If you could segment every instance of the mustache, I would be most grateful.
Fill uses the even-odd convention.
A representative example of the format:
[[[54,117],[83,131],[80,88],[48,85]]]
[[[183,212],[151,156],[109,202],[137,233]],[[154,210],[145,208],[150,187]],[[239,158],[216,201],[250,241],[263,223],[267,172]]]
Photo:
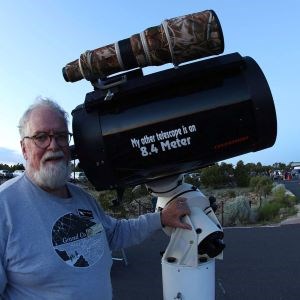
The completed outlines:
[[[64,153],[61,151],[57,151],[55,152],[46,152],[43,157],[42,160],[42,162],[44,162],[48,160],[57,159],[64,158]]]

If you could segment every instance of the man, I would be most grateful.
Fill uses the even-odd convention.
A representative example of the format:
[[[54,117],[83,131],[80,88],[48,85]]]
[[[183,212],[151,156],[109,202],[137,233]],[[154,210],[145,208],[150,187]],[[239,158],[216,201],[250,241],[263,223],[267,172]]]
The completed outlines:
[[[54,102],[48,99],[40,99],[23,114],[19,124],[22,151],[26,162],[26,170],[24,174],[8,181],[0,186],[0,299],[34,299],[98,299],[105,300],[112,299],[110,272],[112,263],[111,250],[127,247],[139,243],[162,226],[179,227],[189,229],[189,225],[181,223],[181,217],[191,212],[183,200],[173,201],[159,213],[150,213],[131,220],[117,220],[106,215],[93,198],[77,186],[68,182],[70,157],[69,146],[71,135],[68,131],[67,114]]]

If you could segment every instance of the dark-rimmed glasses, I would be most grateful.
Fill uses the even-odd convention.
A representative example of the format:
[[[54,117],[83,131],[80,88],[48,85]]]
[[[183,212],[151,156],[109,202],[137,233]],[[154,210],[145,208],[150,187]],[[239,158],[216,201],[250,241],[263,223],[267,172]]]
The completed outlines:
[[[58,146],[63,147],[64,147],[68,146],[72,137],[72,134],[68,132],[65,132],[50,134],[42,132],[32,136],[25,136],[23,139],[27,138],[32,140],[35,144],[36,146],[40,148],[45,149],[49,146],[52,140],[52,138],[54,138]]]

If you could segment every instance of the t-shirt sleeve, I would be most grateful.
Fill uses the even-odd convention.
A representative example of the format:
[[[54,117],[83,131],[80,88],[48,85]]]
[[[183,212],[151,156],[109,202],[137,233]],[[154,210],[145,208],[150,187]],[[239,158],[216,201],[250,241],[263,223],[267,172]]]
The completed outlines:
[[[5,268],[4,266],[5,262],[5,255],[6,241],[5,236],[6,238],[6,232],[4,224],[4,219],[0,220],[0,299],[2,299],[1,295],[2,296],[6,287],[7,282],[7,278]]]
[[[114,250],[131,246],[140,243],[152,234],[152,233],[161,228],[160,213],[149,213],[140,216],[134,219],[116,219],[106,215],[103,221],[103,225],[106,231],[108,242],[110,246],[111,250]]]
[[[0,264],[0,299],[2,299],[2,297],[1,297],[3,294],[7,283],[7,279],[6,274],[4,268],[2,264],[2,261]]]
[[[160,213],[150,213],[142,215],[137,218],[131,219],[116,219],[106,214],[102,208],[100,203],[95,200],[91,195],[85,193],[81,195],[90,202],[94,209],[97,213],[100,220],[105,230],[108,242],[111,250],[115,250],[132,246],[141,242],[151,235],[155,231],[162,228],[161,226]]]

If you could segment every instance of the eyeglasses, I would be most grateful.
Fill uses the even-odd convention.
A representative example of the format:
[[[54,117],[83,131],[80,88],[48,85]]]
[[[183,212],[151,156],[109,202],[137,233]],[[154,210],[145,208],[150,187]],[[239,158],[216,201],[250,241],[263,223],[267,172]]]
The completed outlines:
[[[58,146],[63,147],[65,147],[69,145],[72,135],[71,133],[67,132],[62,132],[60,133],[51,134],[45,133],[39,133],[35,135],[31,136],[25,136],[23,139],[27,138],[32,140],[35,144],[36,146],[40,148],[45,149],[49,146],[52,140],[52,138],[54,138]]]

